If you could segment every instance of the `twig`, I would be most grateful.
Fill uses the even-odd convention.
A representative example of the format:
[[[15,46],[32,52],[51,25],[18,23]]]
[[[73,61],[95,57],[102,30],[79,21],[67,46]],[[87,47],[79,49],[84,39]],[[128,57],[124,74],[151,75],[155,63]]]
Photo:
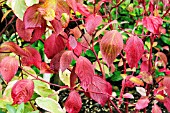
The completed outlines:
[[[170,6],[168,9],[162,17],[162,19],[167,15],[170,10]]]

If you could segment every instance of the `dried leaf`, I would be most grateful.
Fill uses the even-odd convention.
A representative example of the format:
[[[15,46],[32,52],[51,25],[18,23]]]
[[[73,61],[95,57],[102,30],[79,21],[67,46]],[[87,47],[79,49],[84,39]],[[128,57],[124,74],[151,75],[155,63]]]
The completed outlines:
[[[106,62],[109,67],[120,53],[123,48],[123,40],[121,35],[118,31],[114,30],[110,31],[108,31],[103,37],[100,43],[100,47],[101,51],[104,61],[106,61]]]

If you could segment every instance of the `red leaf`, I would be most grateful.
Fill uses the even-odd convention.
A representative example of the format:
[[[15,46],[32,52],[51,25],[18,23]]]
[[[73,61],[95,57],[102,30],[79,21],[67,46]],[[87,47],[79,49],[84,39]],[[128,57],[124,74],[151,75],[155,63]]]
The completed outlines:
[[[152,107],[152,113],[162,113],[161,109],[160,108],[157,104],[153,104],[155,105]]]
[[[106,61],[107,65],[110,66],[119,54],[123,48],[123,39],[121,35],[118,31],[114,30],[110,31],[108,31],[103,37],[100,43],[101,54],[102,54],[104,61]]]
[[[108,82],[101,78],[95,75],[94,77],[93,75],[92,84],[89,85],[88,90],[90,94],[90,97],[97,102],[103,106],[104,106],[106,102],[107,102],[109,98],[112,93],[112,87],[109,82]]]
[[[0,52],[13,52],[18,55],[26,55],[26,54],[23,49],[19,47],[16,43],[12,42],[5,42],[1,44],[0,48]]]
[[[0,64],[0,73],[1,73],[4,80],[8,83],[10,80],[11,82],[11,80],[14,76],[16,73],[18,69],[19,64],[17,59],[14,57],[8,56],[4,58],[3,58]]]
[[[139,110],[142,109],[146,108],[148,105],[150,101],[149,101],[148,97],[142,97],[137,101],[136,106],[135,108]]]
[[[52,59],[50,63],[50,67],[54,72],[58,73],[59,72],[60,64],[60,59],[63,53],[63,51],[62,51],[58,53],[52,58]]]
[[[52,27],[53,27],[56,34],[56,35],[61,34],[59,33],[63,31],[63,30],[61,22],[59,20],[53,19],[55,20],[50,21],[52,25]]]
[[[41,63],[40,74],[49,73],[53,73],[53,72],[48,64],[44,62]]]
[[[78,56],[80,56],[82,52],[82,47],[80,43],[78,41],[76,48],[72,51]]]
[[[57,35],[53,33],[52,35],[45,40],[44,46],[45,50],[44,51],[48,58],[51,59],[58,53],[63,50],[64,50],[65,46],[64,42],[61,36],[59,35],[58,37]]]
[[[75,13],[77,11],[77,7],[76,0],[66,0],[67,3],[73,10]]]
[[[35,65],[36,67],[40,69],[41,65],[41,56],[39,52],[35,49],[29,46],[22,48],[24,49],[26,54],[28,55],[26,56],[21,56],[22,60],[22,65],[29,66]]]
[[[144,27],[145,27],[151,32],[155,34],[159,34],[159,28],[163,23],[162,19],[160,17],[152,16],[147,17],[147,16],[143,18],[143,23]]]
[[[84,33],[84,38],[83,36],[81,42],[82,48],[85,52],[89,46],[90,42],[91,42],[92,38],[87,32],[85,35]]]
[[[13,99],[14,103],[13,101],[13,104],[21,104],[23,102],[25,103],[29,101],[31,98],[33,94],[34,90],[34,84],[32,80],[22,79],[24,80],[21,80],[15,83],[12,89],[11,95]]]
[[[62,55],[60,59],[60,68],[62,72],[66,70],[69,66],[73,58],[73,54],[72,51],[65,51]]]
[[[94,14],[92,14],[88,16],[85,20],[85,26],[87,31],[91,36],[95,30],[97,26],[99,26],[102,21],[102,17],[99,15],[95,15],[94,17]]]
[[[78,93],[74,90],[72,91],[71,91],[64,105],[66,109],[67,112],[70,113],[79,113],[80,110],[82,106],[82,101],[80,96],[79,93]]]
[[[127,40],[126,45],[124,49],[126,53],[127,61],[130,67],[131,68],[136,67],[138,66],[138,62],[141,58],[144,52],[144,47],[143,42],[139,37],[135,36],[132,36]]]
[[[16,29],[18,34],[22,39],[26,41],[30,41],[30,40],[32,37],[33,29],[25,29],[25,27],[24,22],[19,19],[17,19],[16,22]]]
[[[143,71],[148,72],[148,61],[143,61],[140,66],[141,67],[140,69],[141,73]]]
[[[86,8],[83,4],[77,3],[77,11],[81,13],[82,15],[88,17],[86,16],[90,15],[90,13],[87,8],[87,6]]]
[[[73,87],[77,84],[75,83],[77,79],[77,73],[76,75],[75,70],[76,66],[74,66],[71,72],[70,77],[70,87]]]
[[[170,98],[166,97],[165,98],[164,105],[167,109],[169,113],[170,111]]]
[[[46,26],[46,22],[47,21],[43,20],[42,19],[41,26],[40,28],[34,28],[34,31],[31,39],[30,42],[33,43],[38,40],[41,39],[42,36],[45,32]]]
[[[72,29],[70,29],[70,34],[73,34],[76,39],[80,38],[82,33],[81,34],[81,30],[77,27],[76,27]]]
[[[37,9],[39,8],[39,5],[34,5],[32,6],[27,8],[26,12],[24,13],[24,17],[23,21],[24,19],[25,29],[31,28],[35,28],[39,27],[39,28],[43,26],[41,25],[44,20],[42,16],[42,14],[41,16]]]
[[[170,97],[170,89],[169,91],[170,85],[170,76],[165,76],[163,80],[163,85],[166,86],[167,89],[165,90]]]
[[[94,68],[90,61],[86,58],[81,56],[80,56],[77,61],[76,66],[76,67],[75,71],[81,82],[81,85],[85,91],[86,91],[90,83],[91,85],[92,82],[92,78],[94,75]]]

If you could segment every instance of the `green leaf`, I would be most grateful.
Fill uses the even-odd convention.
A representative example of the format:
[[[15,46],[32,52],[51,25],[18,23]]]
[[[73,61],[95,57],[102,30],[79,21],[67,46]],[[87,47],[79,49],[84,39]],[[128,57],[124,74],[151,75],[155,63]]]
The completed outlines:
[[[16,113],[16,109],[12,106],[8,104],[6,105],[6,109],[7,109],[9,113]]]
[[[18,107],[16,113],[24,113],[24,103],[21,103]]]
[[[37,111],[27,112],[30,113],[40,113],[39,110],[35,110]]]
[[[119,81],[123,79],[121,75],[120,76],[121,72],[120,71],[116,71],[116,73],[115,71],[113,76],[112,74],[111,80],[114,81]]]
[[[11,7],[16,16],[20,19],[23,20],[23,17],[27,7],[25,1],[23,0],[11,0],[13,1],[9,0],[7,2],[7,4],[10,8]]]
[[[46,98],[42,97],[38,97],[38,99],[37,97],[35,101],[39,107],[43,109],[52,113],[64,113],[64,112],[58,102],[51,98],[45,97]]]
[[[25,0],[25,2],[27,6],[31,6],[35,4],[39,3],[39,0]]]
[[[161,40],[165,43],[169,45],[170,45],[170,38],[169,38],[165,36],[161,36]]]

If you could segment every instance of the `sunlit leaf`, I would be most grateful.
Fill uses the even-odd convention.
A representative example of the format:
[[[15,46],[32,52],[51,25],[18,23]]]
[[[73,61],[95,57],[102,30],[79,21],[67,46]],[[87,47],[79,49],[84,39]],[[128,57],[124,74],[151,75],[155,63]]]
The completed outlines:
[[[149,101],[148,97],[142,97],[137,101],[136,106],[135,108],[139,110],[142,109],[146,108],[148,105],[150,101]]]
[[[100,43],[100,47],[102,55],[104,60],[107,64],[109,66],[111,65],[116,58],[120,53],[123,48],[123,40],[121,35],[118,31],[114,30],[110,31],[108,31],[103,37]]]
[[[43,97],[38,97],[38,99],[37,97],[35,101],[38,106],[43,109],[52,113],[64,113],[64,112],[58,102],[52,99],[53,98]]]

